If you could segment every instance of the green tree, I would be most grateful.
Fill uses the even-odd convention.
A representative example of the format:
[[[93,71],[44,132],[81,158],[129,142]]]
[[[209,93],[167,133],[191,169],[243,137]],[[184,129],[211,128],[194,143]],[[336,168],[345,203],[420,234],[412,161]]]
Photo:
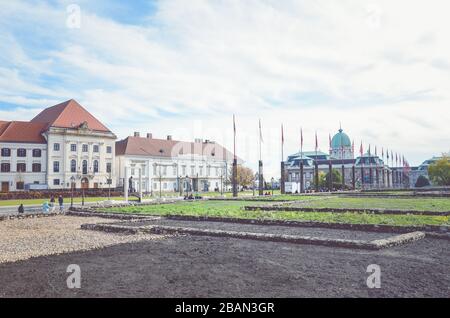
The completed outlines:
[[[429,180],[424,175],[420,175],[417,180],[415,186],[416,187],[422,187],[429,186],[430,184]]]
[[[240,165],[238,165],[237,168],[237,184],[243,187],[247,187],[253,184],[254,176],[253,170],[250,168]],[[228,181],[231,185],[232,183],[232,168],[231,166],[228,176]]]
[[[442,156],[444,157],[429,165],[428,169],[428,173],[433,184],[440,186],[449,186],[450,184],[450,158],[447,156]]]
[[[342,177],[340,171],[336,169],[332,169],[332,174],[333,186],[334,188],[338,188],[342,187]],[[320,171],[319,176],[319,186],[323,188],[328,188],[329,183],[330,173],[329,172],[325,173]]]

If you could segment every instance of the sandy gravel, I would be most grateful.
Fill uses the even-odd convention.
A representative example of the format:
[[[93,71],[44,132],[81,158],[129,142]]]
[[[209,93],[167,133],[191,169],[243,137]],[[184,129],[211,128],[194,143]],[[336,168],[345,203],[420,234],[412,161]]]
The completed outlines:
[[[59,254],[69,252],[91,250],[123,243],[128,243],[146,240],[162,239],[162,236],[154,235],[125,235],[82,230],[80,228],[81,224],[88,223],[94,223],[117,222],[117,220],[111,220],[93,217],[55,216],[57,217],[37,218],[1,221],[0,224],[0,263],[13,262],[39,256]]]

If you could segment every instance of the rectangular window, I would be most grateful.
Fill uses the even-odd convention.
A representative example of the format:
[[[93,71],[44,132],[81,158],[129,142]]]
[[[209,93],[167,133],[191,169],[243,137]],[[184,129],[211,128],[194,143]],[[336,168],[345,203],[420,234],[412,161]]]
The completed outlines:
[[[175,166],[173,166],[173,174],[174,176],[177,175],[177,167]]]
[[[153,186],[154,189],[157,189],[158,188],[158,184],[156,183],[154,183]]]
[[[26,157],[26,149],[20,148],[18,149],[17,150],[17,157]]]
[[[53,185],[60,185],[60,179],[53,179]]]
[[[53,172],[58,173],[59,173],[59,161],[54,161],[53,164]]]
[[[199,174],[200,176],[203,175],[203,168],[201,165],[199,168]]]
[[[107,163],[106,166],[106,171],[107,173],[111,173],[112,171],[112,163]]]
[[[33,163],[32,166],[32,172],[41,172],[41,164],[39,163]]]
[[[58,143],[54,143],[54,148],[53,146],[54,150],[55,151],[59,151],[60,149],[60,144]]]
[[[42,156],[41,149],[33,149],[32,156],[36,158],[38,158]]]
[[[10,172],[10,164],[8,163],[2,163],[1,166],[1,172]]]
[[[99,146],[98,145],[94,145],[93,147],[93,151],[94,153],[98,153],[99,151]]]
[[[191,168],[191,175],[193,176],[195,173],[195,168],[193,165]]]
[[[19,190],[24,190],[24,182],[18,181],[16,184],[16,189]]]
[[[24,163],[17,163],[17,170],[15,171],[20,172],[26,172],[26,164]]]
[[[186,166],[182,166],[182,175],[185,176],[186,174]]]
[[[135,174],[135,170],[133,167],[131,170],[131,175],[134,176]]]
[[[87,144],[83,144],[82,147],[82,152],[88,152],[88,145]]]
[[[77,150],[77,145],[75,144],[71,144],[70,146],[71,152],[76,152]]]
[[[167,166],[164,166],[163,169],[163,175],[166,176],[167,174]]]
[[[107,148],[106,149],[108,154],[111,154],[112,152],[112,147],[111,146],[107,146]]]
[[[163,189],[167,189],[167,184],[165,181],[163,184]]]
[[[7,148],[2,148],[1,151],[1,156],[4,157],[10,157],[11,155],[11,149]]]

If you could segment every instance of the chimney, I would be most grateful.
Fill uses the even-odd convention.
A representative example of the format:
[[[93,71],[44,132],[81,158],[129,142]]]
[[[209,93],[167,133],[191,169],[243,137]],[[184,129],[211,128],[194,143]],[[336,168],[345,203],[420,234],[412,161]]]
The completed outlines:
[[[148,139],[152,139],[152,133],[147,133],[147,137]]]
[[[167,138],[167,140],[172,140],[172,136],[170,135],[168,135]]]
[[[138,132],[134,132],[134,137],[140,137],[140,133]]]

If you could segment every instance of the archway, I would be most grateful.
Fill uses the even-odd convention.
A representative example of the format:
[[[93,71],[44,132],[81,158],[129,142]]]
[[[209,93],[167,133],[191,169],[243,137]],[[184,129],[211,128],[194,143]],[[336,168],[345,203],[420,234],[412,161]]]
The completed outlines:
[[[81,188],[84,189],[89,189],[89,182],[88,178],[82,178],[81,181]]]

